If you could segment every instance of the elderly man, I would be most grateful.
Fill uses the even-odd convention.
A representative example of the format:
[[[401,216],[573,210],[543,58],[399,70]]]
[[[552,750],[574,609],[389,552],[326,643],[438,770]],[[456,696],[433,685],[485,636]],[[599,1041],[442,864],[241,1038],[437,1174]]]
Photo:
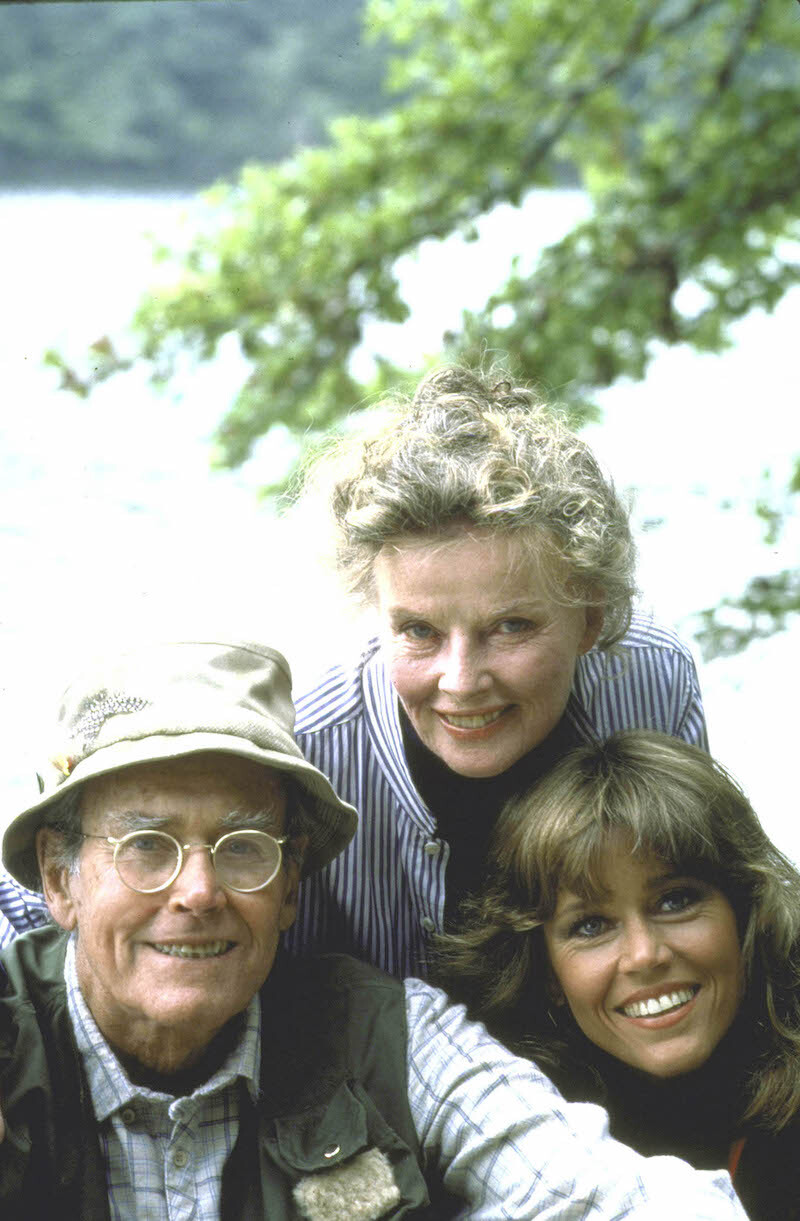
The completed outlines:
[[[565,1103],[535,1067],[508,1054],[434,989],[416,980],[403,984],[343,957],[283,961],[278,940],[294,918],[300,876],[332,860],[354,833],[355,815],[293,743],[289,671],[280,654],[262,646],[195,642],[155,646],[133,651],[72,687],[64,696],[58,741],[38,800],[8,826],[3,843],[4,862],[15,879],[42,890],[56,926],[29,932],[3,951],[8,982],[0,1006],[0,1083],[8,1132],[0,1148],[0,1217],[71,1219],[134,1218],[343,1221],[420,1217],[528,1218],[639,1217],[743,1218],[726,1177],[697,1173],[674,1159],[643,1159],[608,1138],[602,1110]]]

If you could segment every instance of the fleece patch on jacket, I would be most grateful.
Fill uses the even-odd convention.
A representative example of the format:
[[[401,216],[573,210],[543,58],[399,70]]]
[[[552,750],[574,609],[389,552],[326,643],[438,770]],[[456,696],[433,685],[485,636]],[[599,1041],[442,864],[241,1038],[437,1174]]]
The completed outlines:
[[[400,1191],[395,1181],[391,1164],[383,1151],[373,1148],[357,1155],[338,1165],[302,1178],[293,1189],[294,1199],[303,1216],[310,1221],[375,1221],[401,1202]]]

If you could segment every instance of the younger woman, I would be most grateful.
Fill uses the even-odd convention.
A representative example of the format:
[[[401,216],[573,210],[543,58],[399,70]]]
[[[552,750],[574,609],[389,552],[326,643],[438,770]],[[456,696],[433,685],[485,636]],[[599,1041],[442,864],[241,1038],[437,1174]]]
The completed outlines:
[[[674,1153],[701,1169],[729,1166],[745,1206],[754,1221],[789,1221],[800,1216],[800,876],[765,834],[745,797],[726,773],[704,753],[669,736],[631,731],[568,755],[538,786],[507,809],[496,826],[490,886],[472,905],[467,928],[445,942],[438,981],[513,1048],[537,1059],[568,1098],[599,1101],[609,1109],[613,1134],[645,1154]]]

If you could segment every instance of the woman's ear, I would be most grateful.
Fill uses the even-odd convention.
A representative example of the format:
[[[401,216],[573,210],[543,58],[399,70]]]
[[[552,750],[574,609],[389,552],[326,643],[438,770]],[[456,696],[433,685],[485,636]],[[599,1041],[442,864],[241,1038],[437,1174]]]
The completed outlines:
[[[550,1006],[560,1007],[567,1004],[567,1000],[559,982],[548,963],[546,983],[546,992]]]
[[[60,854],[55,850],[60,847],[63,838],[61,833],[51,828],[42,828],[36,835],[36,851],[44,896],[53,919],[67,931],[71,931],[75,928],[77,921],[73,892],[75,876],[61,861]]]
[[[578,654],[582,655],[589,651],[595,644],[603,628],[605,609],[604,599],[584,607],[585,625],[584,632],[578,647]]]
[[[551,1034],[560,1031],[561,1021],[558,1011],[566,1007],[566,998],[552,970],[548,965],[545,989],[547,1000],[546,1016],[552,1028]]]

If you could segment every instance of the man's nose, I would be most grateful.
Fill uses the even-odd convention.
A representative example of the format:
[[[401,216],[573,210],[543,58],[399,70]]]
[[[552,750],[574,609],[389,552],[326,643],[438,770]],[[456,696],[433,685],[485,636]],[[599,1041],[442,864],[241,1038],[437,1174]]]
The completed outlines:
[[[170,906],[192,911],[196,913],[213,910],[222,905],[225,900],[224,891],[218,880],[211,852],[207,845],[197,844],[183,849],[183,864],[178,876],[169,888],[169,898]]]

